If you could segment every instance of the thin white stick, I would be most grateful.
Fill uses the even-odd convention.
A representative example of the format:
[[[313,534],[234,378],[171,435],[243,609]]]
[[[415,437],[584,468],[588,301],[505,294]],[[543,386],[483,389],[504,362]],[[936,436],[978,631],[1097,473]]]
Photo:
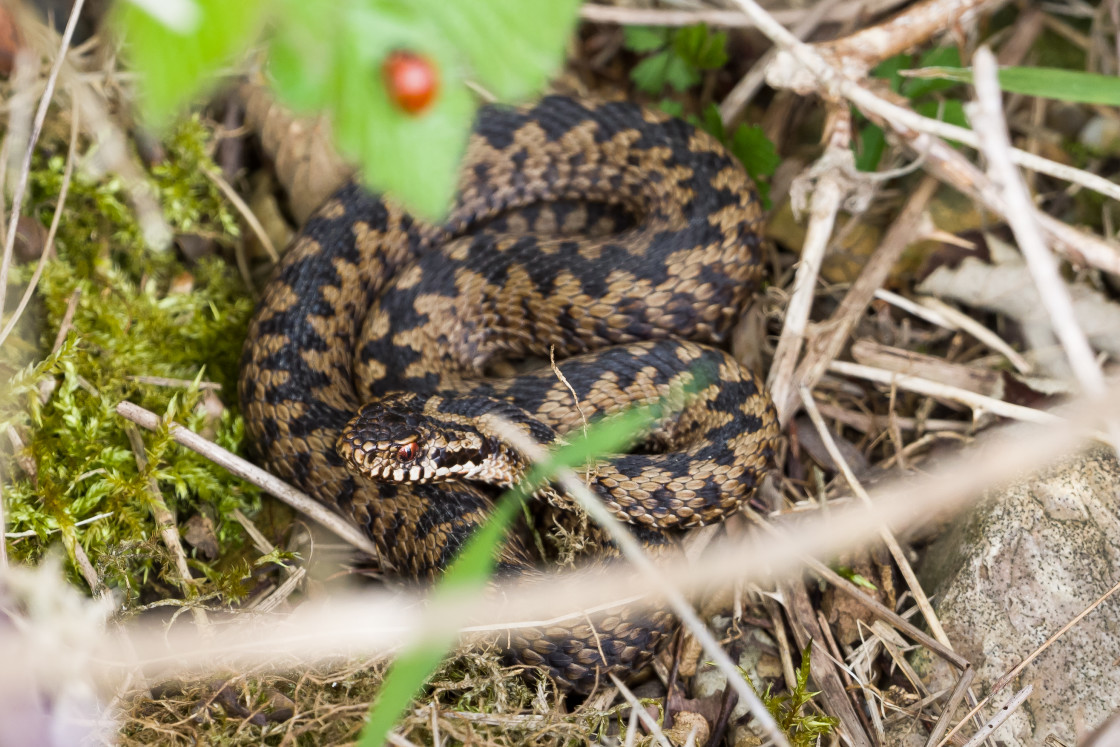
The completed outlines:
[[[614,674],[609,675],[613,682],[623,696],[631,706],[632,714],[636,712],[638,718],[654,738],[664,747],[673,747],[657,723],[649,714],[630,690]]]
[[[785,402],[789,398],[795,369],[807,326],[821,266],[845,192],[840,174],[846,159],[851,160],[851,151],[846,148],[842,151],[832,144],[814,169],[821,169],[822,174],[813,192],[810,222],[803,246],[791,297],[785,313],[783,326],[766,383],[775,402]]]
[[[193,450],[245,480],[259,487],[320,524],[361,551],[375,557],[380,556],[373,542],[356,528],[318,502],[265,471],[176,423],[168,423],[169,434],[177,443]],[[149,430],[156,430],[161,424],[159,416],[128,401],[121,401],[115,409],[119,415]]]
[[[1001,707],[1000,711],[981,728],[963,747],[978,747],[991,736],[1025,701],[1033,692],[1033,684],[1029,684],[1013,696]]]
[[[957,401],[979,411],[985,411],[1000,416],[1033,423],[1050,424],[1060,421],[1059,417],[1048,412],[1003,401],[964,389],[917,377],[844,361],[833,361],[828,368],[832,372],[894,386],[928,396],[945,398]]]
[[[772,581],[775,575],[790,576],[800,567],[806,554],[827,559],[871,541],[882,523],[897,531],[962,508],[984,490],[1047,467],[1083,442],[1087,428],[1103,415],[1120,410],[1119,389],[1104,400],[1082,399],[1066,413],[1069,418],[1043,428],[1018,425],[998,428],[995,435],[977,440],[967,452],[945,460],[919,481],[876,488],[874,512],[853,504],[799,522],[796,540],[784,532],[760,535],[747,544],[740,537],[716,541],[705,556],[689,564],[666,564],[659,578],[623,568],[589,579],[586,573],[549,575],[545,581],[500,585],[498,596],[432,600],[427,610],[439,632],[458,630],[463,620],[494,623],[534,617],[583,605],[609,602],[641,592],[662,593],[667,584],[696,594],[702,585],[708,589],[745,580]],[[118,642],[94,637],[78,643],[96,676],[117,676],[141,663],[152,666],[151,676],[212,670],[238,662],[246,666],[293,666],[296,661],[312,661],[358,650],[381,651],[400,645],[429,621],[423,618],[418,595],[362,590],[360,594],[336,595],[324,603],[308,602],[293,616],[282,616],[267,625],[262,619],[224,625],[222,635],[203,641],[190,625],[171,629],[137,624],[127,627],[136,655],[125,654]],[[0,635],[0,693],[24,688],[28,677],[67,652],[32,650],[23,639]]]
[[[748,707],[760,727],[776,745],[788,747],[788,743],[774,719],[758,696],[742,676],[736,666],[699,617],[680,589],[666,581],[665,577],[651,561],[627,527],[615,518],[605,506],[578,477],[572,469],[562,468],[556,472],[556,478],[596,523],[605,530],[626,559],[651,583],[664,584],[662,592],[676,615],[695,637],[703,649],[727,678],[729,684]],[[495,429],[500,437],[536,464],[547,460],[547,454],[543,448],[526,437],[514,426],[497,418],[492,418]]]
[[[750,17],[739,11],[712,9],[688,10],[641,8],[601,5],[588,2],[581,7],[580,16],[583,20],[600,23],[673,27],[694,25],[702,22],[712,27],[735,28],[749,28],[756,25]],[[846,22],[858,15],[869,17],[885,12],[903,4],[906,0],[856,0],[841,3],[825,14],[824,20],[830,22]],[[773,14],[776,21],[787,26],[796,24],[813,11],[795,8],[775,10]]]
[[[1010,144],[1004,119],[995,57],[987,47],[981,47],[974,52],[973,62],[976,102],[966,106],[977,132],[981,149],[987,160],[989,177],[1003,192],[1008,208],[1006,216],[1057,336],[1066,354],[1073,372],[1085,392],[1091,396],[1098,396],[1106,390],[1104,378],[1087,338],[1077,322],[1073,304],[1065,284],[1059,274],[1058,262],[1043,241],[1039,224],[1035,219],[1035,207],[1024,182],[1009,156]]]

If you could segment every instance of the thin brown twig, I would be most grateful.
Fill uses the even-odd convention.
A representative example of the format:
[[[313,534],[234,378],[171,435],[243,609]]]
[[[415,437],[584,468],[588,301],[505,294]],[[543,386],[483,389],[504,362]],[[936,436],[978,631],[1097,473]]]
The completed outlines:
[[[249,206],[225,179],[221,174],[209,168],[202,168],[202,174],[212,182],[230,202],[243,218],[274,264],[279,262],[280,257],[267,232],[255,214]]]
[[[13,253],[19,219],[30,175],[32,156],[44,123],[58,77],[66,57],[85,0],[74,0],[68,20],[61,39],[59,50],[49,72],[44,91],[41,97],[25,152],[22,159],[20,171],[13,195],[10,209],[8,230],[4,247],[3,256],[0,260],[0,311],[5,307],[8,276]]]
[[[32,276],[16,308],[0,333],[0,345],[1,347],[20,319],[36,289],[47,262],[53,254],[53,245],[68,194],[73,172],[74,157],[77,147],[79,116],[78,106],[75,101],[71,111],[71,129],[69,145],[59,192],[50,227],[39,258]],[[2,310],[2,301],[0,301],[0,310]]]

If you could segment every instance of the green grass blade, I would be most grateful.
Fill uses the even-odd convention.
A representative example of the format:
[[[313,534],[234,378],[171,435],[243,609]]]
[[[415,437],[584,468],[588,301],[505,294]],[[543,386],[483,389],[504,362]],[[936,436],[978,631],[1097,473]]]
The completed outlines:
[[[405,712],[413,699],[435,671],[455,641],[455,634],[436,634],[424,637],[403,651],[388,671],[380,689],[378,697],[371,706],[369,719],[358,741],[359,747],[379,747],[386,742],[389,731]],[[521,500],[521,492],[515,489],[503,495],[489,519],[470,539],[435,587],[432,595],[437,596],[482,589],[492,573],[505,532],[517,513]]]
[[[553,453],[544,463],[534,466],[524,483],[507,492],[499,499],[492,514],[468,541],[433,590],[433,598],[481,591],[492,573],[507,529],[532,486],[549,479],[560,467],[582,465],[594,455],[617,452],[625,448],[659,416],[662,407],[653,405],[633,408],[594,424],[585,435]],[[378,697],[371,706],[369,719],[357,743],[361,747],[379,747],[384,744],[390,731],[434,672],[454,643],[455,634],[427,634],[404,650],[390,668],[381,686]]]
[[[1120,106],[1120,78],[1092,73],[1055,68],[1021,67],[1006,67],[999,70],[1000,87],[1007,92],[1077,103]],[[927,67],[913,72],[921,74],[913,77],[948,79],[959,82],[972,83],[973,77],[971,68]]]

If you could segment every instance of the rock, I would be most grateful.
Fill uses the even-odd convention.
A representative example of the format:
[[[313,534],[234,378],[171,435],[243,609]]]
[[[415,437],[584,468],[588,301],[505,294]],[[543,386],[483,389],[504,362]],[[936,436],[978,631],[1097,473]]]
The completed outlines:
[[[956,650],[973,663],[982,692],[1120,580],[1120,466],[1111,450],[1095,449],[1082,456],[1068,459],[1049,471],[992,494],[970,512],[960,517],[928,551],[922,566],[923,585],[937,602],[937,612]],[[1016,680],[993,697],[996,707],[1025,685],[1033,684],[1034,692],[995,736],[1006,747],[1042,744],[1051,735],[1065,744],[1073,744],[1120,707],[1120,597],[1113,596],[1079,622],[1030,663]],[[950,684],[944,677],[934,687]]]

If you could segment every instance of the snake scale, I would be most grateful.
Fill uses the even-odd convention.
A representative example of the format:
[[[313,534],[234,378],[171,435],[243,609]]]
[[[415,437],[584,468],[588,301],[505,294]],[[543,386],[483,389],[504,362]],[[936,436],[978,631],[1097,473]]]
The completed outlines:
[[[687,383],[693,387],[675,410],[652,428],[639,452],[601,461],[590,471],[592,487],[620,519],[633,524],[652,545],[688,527],[717,521],[746,501],[772,460],[778,433],[776,414],[758,379],[718,348],[760,278],[761,211],[747,174],[716,140],[680,120],[623,102],[593,103],[552,96],[525,110],[488,106],[480,111],[463,162],[457,199],[444,224],[430,225],[350,182],[314,213],[282,261],[250,325],[238,392],[259,462],[365,530],[377,545],[384,563],[409,580],[428,581],[444,568],[490,510],[497,486],[512,483],[524,466],[488,427],[488,415],[503,414],[544,443],[556,443],[588,417],[659,400]],[[625,672],[644,664],[666,629],[666,613],[635,613],[624,608],[581,624],[515,631],[508,639],[508,658],[546,669],[563,686],[586,692],[606,671]],[[483,377],[492,362],[554,353],[564,380],[548,368],[505,379]],[[505,573],[529,573],[530,554],[512,540],[501,563]]]

